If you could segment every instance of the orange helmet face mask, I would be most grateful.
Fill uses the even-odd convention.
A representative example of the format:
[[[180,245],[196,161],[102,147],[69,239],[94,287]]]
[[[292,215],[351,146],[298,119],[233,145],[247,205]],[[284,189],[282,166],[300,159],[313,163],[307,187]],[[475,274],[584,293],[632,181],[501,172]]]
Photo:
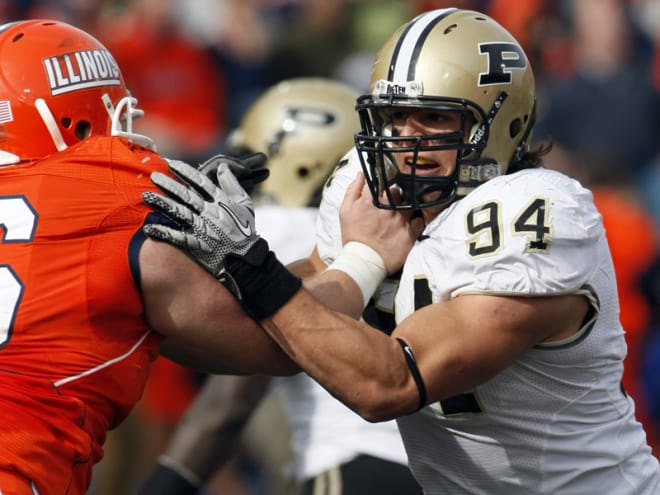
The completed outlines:
[[[0,166],[41,159],[91,136],[106,135],[122,136],[140,145],[154,148],[150,138],[132,132],[132,120],[141,116],[143,112],[135,107],[136,101],[126,88],[122,74],[113,56],[98,40],[81,30],[63,22],[46,20],[29,20],[0,25]]]

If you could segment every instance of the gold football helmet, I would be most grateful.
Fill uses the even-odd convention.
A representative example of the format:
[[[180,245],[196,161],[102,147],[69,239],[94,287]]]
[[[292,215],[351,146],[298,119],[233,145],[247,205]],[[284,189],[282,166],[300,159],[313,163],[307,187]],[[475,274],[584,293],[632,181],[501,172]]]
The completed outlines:
[[[356,135],[356,143],[374,200],[380,207],[395,209],[416,209],[448,203],[466,194],[490,178],[506,173],[510,165],[520,160],[527,151],[534,122],[535,88],[533,73],[523,49],[510,33],[490,17],[478,12],[451,8],[434,10],[421,14],[399,28],[380,50],[373,66],[369,94],[359,97],[357,107],[363,129]],[[462,123],[476,121],[469,131],[419,136],[395,136],[389,118],[392,107],[460,112]],[[450,177],[415,176],[417,157],[420,151],[457,149],[456,169]],[[393,153],[405,153],[413,156],[410,174],[400,173],[393,159]],[[402,197],[395,201],[390,188],[394,183]]]
[[[283,81],[270,88],[249,107],[239,126],[228,138],[228,153],[236,155],[260,151],[268,155],[269,178],[258,186],[258,200],[274,202],[287,207],[318,205],[323,184],[339,160],[354,145],[354,136],[359,128],[359,122],[355,106],[357,94],[347,86],[337,81],[321,78],[298,78]]]

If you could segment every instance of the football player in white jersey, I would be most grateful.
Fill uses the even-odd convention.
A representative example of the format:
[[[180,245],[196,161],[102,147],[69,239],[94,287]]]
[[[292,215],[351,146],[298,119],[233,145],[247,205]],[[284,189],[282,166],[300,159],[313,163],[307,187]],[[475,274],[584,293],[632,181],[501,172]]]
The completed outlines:
[[[341,248],[341,244],[333,250],[323,243],[324,263],[316,254],[310,256],[315,247],[318,206],[324,183],[345,151],[352,147],[359,122],[355,109],[356,95],[348,86],[334,80],[318,78],[299,78],[284,81],[270,88],[251,105],[238,127],[228,138],[227,152],[238,155],[262,151],[268,155],[269,178],[253,192],[257,228],[283,263],[296,262],[296,274],[305,275],[324,269]],[[265,410],[259,410],[258,425],[251,437],[270,431],[263,439],[255,438],[257,449],[265,442],[281,442],[286,445],[266,446],[271,453],[258,458],[277,469],[288,449],[294,454],[282,477],[293,478],[293,486],[272,475],[266,479],[272,494],[291,495],[293,490],[310,495],[320,486],[337,495],[361,495],[395,493],[422,494],[407,465],[407,456],[395,422],[369,423],[336,399],[305,373],[294,376],[273,378],[270,387],[284,407],[291,435],[289,447],[286,426],[278,423],[277,404],[267,400]],[[267,376],[243,376],[210,376],[199,395],[176,430],[158,465],[141,488],[140,495],[192,495],[236,449],[239,437],[267,390]],[[339,225],[338,210],[334,212],[333,224]],[[379,314],[372,308],[368,315]]]
[[[493,19],[476,11],[441,9],[423,13],[400,28],[380,50],[373,68],[370,92],[357,100],[362,127],[353,156],[364,171],[348,189],[341,207],[341,251],[322,277],[335,277],[322,298],[318,287],[306,281],[304,289],[268,255],[264,240],[253,234],[218,244],[234,252],[223,259],[220,279],[232,283],[245,308],[298,365],[339,399],[371,422],[396,418],[414,474],[427,494],[571,494],[602,493],[648,495],[660,493],[660,472],[641,425],[635,419],[635,404],[620,385],[626,346],[619,319],[615,275],[602,222],[589,191],[563,174],[539,167],[544,148],[529,150],[535,107],[534,75],[519,43]],[[360,187],[365,181],[375,204],[394,213],[389,219],[378,215],[379,223],[402,221],[402,229],[421,215],[426,225],[405,260],[395,300],[396,327],[390,336],[355,318],[355,301],[368,302],[384,276],[399,269],[400,257],[372,225],[376,209],[362,199]],[[212,201],[200,209],[180,195],[177,206],[208,224],[218,224],[206,210],[222,213]],[[244,194],[228,190],[219,202],[236,212],[246,209]],[[191,239],[204,238],[200,230],[188,229],[180,247]],[[229,235],[239,234],[227,221],[218,223]]]

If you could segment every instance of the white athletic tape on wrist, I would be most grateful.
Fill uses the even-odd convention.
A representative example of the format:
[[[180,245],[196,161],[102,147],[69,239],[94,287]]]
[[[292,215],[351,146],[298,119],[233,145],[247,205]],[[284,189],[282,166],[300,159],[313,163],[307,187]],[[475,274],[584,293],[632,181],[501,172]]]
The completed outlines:
[[[344,245],[336,259],[328,266],[327,270],[338,270],[342,271],[351,277],[359,287],[362,293],[363,299],[363,306],[364,308],[380,284],[387,275],[387,271],[382,257],[371,247],[363,243],[355,241],[350,241]]]

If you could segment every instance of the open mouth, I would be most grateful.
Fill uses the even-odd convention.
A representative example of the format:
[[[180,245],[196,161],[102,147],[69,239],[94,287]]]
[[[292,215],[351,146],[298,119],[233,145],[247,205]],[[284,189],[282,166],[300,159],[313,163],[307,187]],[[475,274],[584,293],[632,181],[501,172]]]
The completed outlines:
[[[416,175],[435,175],[442,169],[441,165],[437,162],[420,156],[418,156],[416,161],[411,157],[406,157],[404,161],[405,165],[406,172],[410,174],[415,164],[415,171]]]

